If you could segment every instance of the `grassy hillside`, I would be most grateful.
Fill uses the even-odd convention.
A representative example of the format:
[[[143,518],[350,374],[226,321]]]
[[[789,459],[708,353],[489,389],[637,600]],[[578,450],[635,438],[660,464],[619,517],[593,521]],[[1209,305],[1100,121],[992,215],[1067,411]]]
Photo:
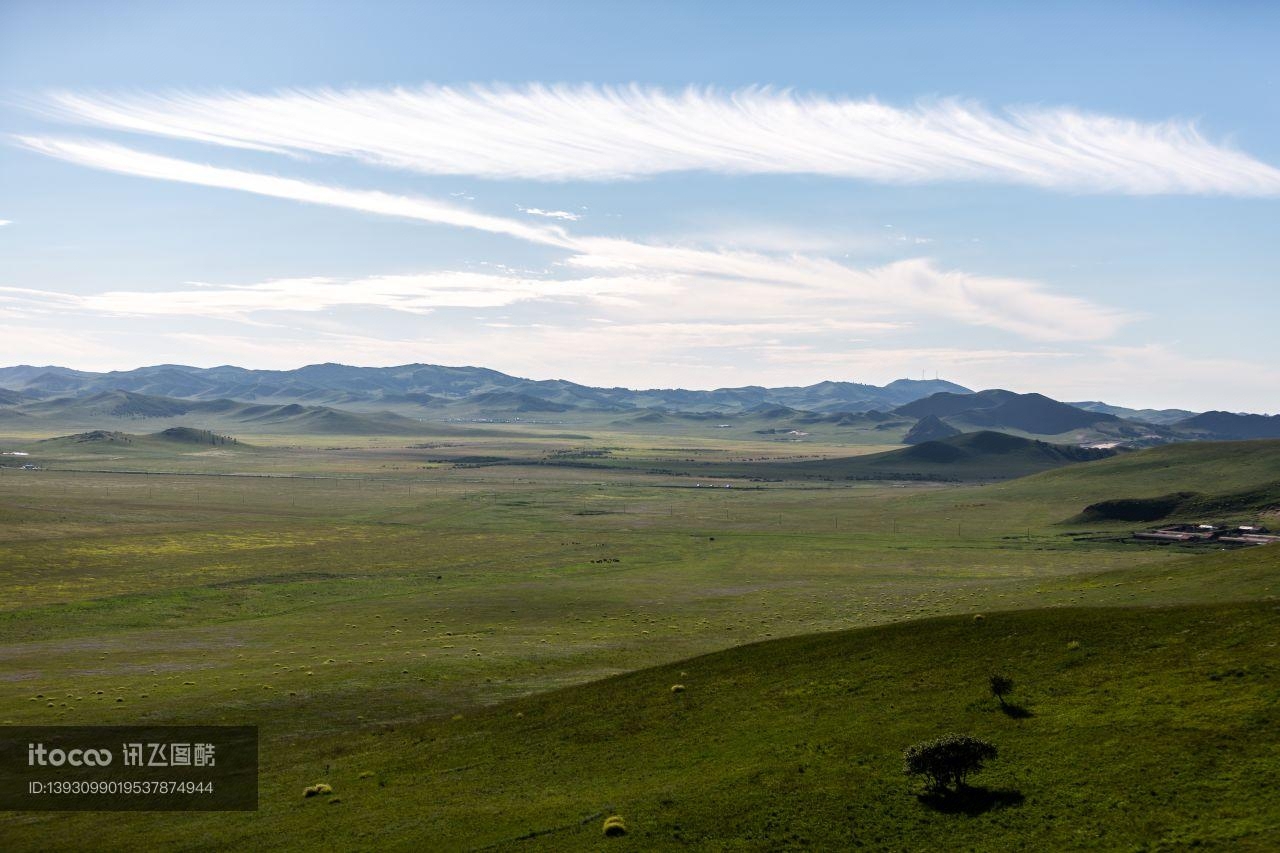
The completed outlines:
[[[1164,497],[1181,491],[1217,495],[1256,490],[1280,479],[1280,440],[1259,440],[1255,441],[1182,443],[1123,453],[1107,459],[1068,466],[961,494],[919,497],[920,512],[955,506],[975,523],[1007,523],[1019,518],[1018,523],[1036,526],[1076,519],[1088,505],[1110,500]],[[1132,526],[1132,522],[1092,522],[1087,523]]]
[[[947,481],[952,480],[993,480],[1014,478],[1067,465],[1106,457],[1112,453],[1052,444],[991,431],[980,431],[917,444],[903,449],[883,453],[810,462],[788,463],[777,467],[784,476],[814,477],[830,479],[909,479]]]
[[[906,434],[903,439],[903,443],[909,445],[919,444],[928,441],[944,440],[960,434],[960,430],[946,423],[934,415],[926,415],[917,422]]]
[[[1280,512],[1280,482],[1272,482],[1258,487],[1236,492],[1209,494],[1194,492],[1178,492],[1156,497],[1114,499],[1091,504],[1083,510],[1079,517],[1082,522],[1113,520],[1130,521],[1153,521],[1169,519],[1200,522],[1218,520],[1230,520],[1241,517],[1251,520],[1255,515]]]
[[[1270,850],[1280,843],[1280,809],[1271,786],[1280,751],[1275,691],[1280,620],[1275,601],[1169,608],[1034,610],[937,619],[767,642],[412,725],[372,725],[345,735],[297,737],[266,749],[261,811],[251,815],[36,815],[7,817],[4,829],[14,850],[69,843],[91,828],[103,850],[193,843],[261,849],[601,850],[972,849]],[[953,729],[991,740],[1001,751],[964,799],[929,801],[901,773],[901,749]],[[1016,682],[1006,712],[987,694],[986,680],[996,670]],[[608,840],[601,836],[602,819],[616,813],[625,819],[630,835]],[[301,797],[304,786],[325,780],[340,803]]]
[[[1185,432],[1211,438],[1224,439],[1247,439],[1280,438],[1280,415],[1239,414],[1220,411],[1210,411],[1176,422],[1175,426]]]
[[[85,464],[94,466],[123,462],[130,466],[146,466],[153,463],[194,457],[202,459],[211,455],[229,459],[243,457],[256,449],[253,445],[244,443],[233,437],[208,430],[186,427],[172,427],[155,433],[141,434],[110,430],[96,430],[41,440],[25,445],[31,455],[24,460],[44,466],[76,467]]]
[[[1237,491],[1280,478],[1280,440],[1256,440],[1250,441],[1181,443],[1163,446],[1123,455],[1101,462],[1043,476],[1038,484],[1059,489],[1082,487],[1098,487],[1118,494],[1152,495],[1176,491]]]

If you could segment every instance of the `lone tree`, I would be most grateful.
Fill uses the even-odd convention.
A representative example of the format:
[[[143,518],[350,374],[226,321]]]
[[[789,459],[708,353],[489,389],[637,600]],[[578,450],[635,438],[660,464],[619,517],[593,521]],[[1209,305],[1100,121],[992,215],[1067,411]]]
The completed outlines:
[[[904,772],[910,776],[924,776],[931,792],[941,793],[950,790],[958,791],[965,786],[968,777],[982,769],[985,761],[996,758],[998,751],[995,745],[970,736],[951,733],[935,739],[915,744],[904,750]]]
[[[989,684],[990,690],[993,696],[998,699],[1002,707],[1006,707],[1005,696],[1012,691],[1014,684],[1013,680],[1008,676],[998,673],[993,673],[989,679]]]

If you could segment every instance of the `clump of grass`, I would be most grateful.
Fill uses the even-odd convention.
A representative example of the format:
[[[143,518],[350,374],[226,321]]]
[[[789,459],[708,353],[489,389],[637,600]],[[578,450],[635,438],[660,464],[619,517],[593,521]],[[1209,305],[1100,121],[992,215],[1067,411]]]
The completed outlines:
[[[1067,643],[1066,647],[1068,651],[1078,651],[1081,647],[1081,643],[1077,640],[1072,640]]]
[[[375,774],[371,771],[364,771],[358,774],[358,779],[365,779],[372,778]]]
[[[685,692],[686,688],[684,684],[673,684],[670,688],[670,692],[673,694],[677,694]]]
[[[331,794],[332,790],[331,786],[325,783],[319,783],[309,786],[304,789],[304,798],[309,798],[314,796]]]
[[[620,816],[614,815],[605,819],[602,829],[603,833],[606,837],[619,837],[627,834],[627,830],[623,820]]]

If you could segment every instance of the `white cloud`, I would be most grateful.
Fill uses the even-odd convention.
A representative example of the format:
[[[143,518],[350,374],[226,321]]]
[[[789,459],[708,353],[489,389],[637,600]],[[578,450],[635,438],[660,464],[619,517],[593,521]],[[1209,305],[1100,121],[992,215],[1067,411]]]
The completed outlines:
[[[518,207],[520,211],[526,214],[565,221],[578,221],[582,218],[580,214],[559,210],[546,210],[538,208],[532,208]]]
[[[17,141],[29,149],[57,158],[89,167],[131,175],[248,192],[267,196],[481,230],[548,245],[565,245],[565,234],[556,226],[532,226],[512,219],[481,214],[446,202],[374,191],[345,189],[301,180],[195,163],[101,142],[18,136]]]
[[[242,318],[261,312],[317,312],[347,307],[374,307],[421,315],[443,308],[498,308],[526,301],[571,298],[622,296],[645,284],[629,277],[589,277],[567,280],[529,278],[461,272],[442,272],[411,275],[388,275],[351,279],[320,277],[280,279],[246,285],[222,285],[191,283],[192,289],[172,291],[112,291],[89,295],[76,295],[0,286],[0,303],[38,304],[45,303],[82,311],[125,316],[176,316]]]
[[[6,226],[12,224],[12,220],[0,220],[0,227]]]
[[[837,254],[881,252],[892,247],[894,241],[876,233],[867,233],[824,226],[804,228],[748,221],[725,221],[724,215],[718,215],[714,227],[687,229],[662,239],[673,244],[687,244],[726,249],[788,254]]]
[[[940,269],[929,259],[911,259],[869,269],[857,269],[826,258],[793,255],[781,257],[747,252],[713,251],[685,247],[655,246],[602,238],[581,238],[574,243],[582,252],[569,257],[566,263],[574,267],[609,270],[658,271],[705,278],[707,286],[692,292],[680,305],[726,304],[763,299],[773,311],[801,310],[813,316],[831,316],[832,312],[854,309],[934,316],[968,325],[994,327],[1036,340],[1096,340],[1111,337],[1128,318],[1121,313],[1078,298],[1053,293],[1036,281],[990,277]],[[730,286],[708,286],[714,282]]]
[[[756,87],[727,91],[696,87],[674,92],[650,86],[535,85],[284,91],[273,94],[135,94],[53,93],[40,106],[45,112],[75,122],[261,151],[344,156],[424,173],[547,180],[616,180],[695,170],[729,173],[817,174],[882,182],[989,181],[1071,191],[1141,194],[1223,194],[1266,197],[1280,194],[1280,169],[1203,136],[1194,122],[1175,120],[1151,123],[1066,108],[1018,107],[996,110],[963,100],[925,101],[910,107]]]
[[[559,225],[535,226],[429,199],[337,187],[153,155],[112,144],[23,137],[22,143],[33,150],[83,165],[128,174],[229,189],[485,231],[567,251],[561,270],[574,278],[488,277],[449,273],[381,277],[341,282],[321,278],[172,294],[110,293],[86,298],[83,307],[105,311],[153,313],[188,313],[194,311],[315,310],[336,305],[373,305],[418,312],[439,307],[493,307],[531,299],[587,297],[631,312],[633,319],[669,320],[674,310],[686,318],[742,317],[744,311],[769,317],[832,317],[844,312],[913,318],[924,314],[968,325],[1001,329],[1034,340],[1099,340],[1111,336],[1129,317],[1079,298],[1054,293],[1038,282],[939,269],[930,259],[918,258],[863,270],[824,257],[641,243],[625,239],[572,235]]]
[[[121,346],[122,340],[112,340],[110,335],[95,331],[70,330],[60,325],[41,324],[49,318],[30,318],[14,315],[23,322],[0,322],[0,364],[42,364],[75,365],[91,370],[130,369],[137,367],[136,356],[129,351],[127,346]],[[4,320],[8,320],[7,311]]]

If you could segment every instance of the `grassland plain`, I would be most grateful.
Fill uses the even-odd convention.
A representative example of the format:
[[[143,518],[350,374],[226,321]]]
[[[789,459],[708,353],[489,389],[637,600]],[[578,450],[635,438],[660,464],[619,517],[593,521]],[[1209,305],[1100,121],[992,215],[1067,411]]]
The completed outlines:
[[[680,447],[608,434],[594,439],[499,437],[423,442],[243,437],[251,451],[226,450],[216,477],[191,452],[146,448],[104,467],[73,445],[46,451],[47,471],[0,473],[0,719],[8,723],[257,722],[263,729],[263,808],[257,815],[4,816],[0,832],[13,849],[70,846],[75,833],[94,833],[106,847],[301,847],[478,849],[488,845],[593,850],[600,827],[581,819],[611,805],[634,814],[626,844],[770,849],[807,840],[816,845],[927,846],[944,831],[976,847],[1013,847],[1031,821],[1067,820],[1065,800],[1037,813],[1028,802],[971,818],[936,813],[915,802],[883,755],[944,725],[1007,721],[976,705],[1001,632],[970,632],[974,612],[1050,648],[1077,639],[1096,679],[1113,672],[1111,705],[1095,701],[1098,687],[1068,679],[1055,687],[1122,733],[1140,730],[1141,680],[1159,677],[1172,708],[1167,724],[1196,730],[1239,761],[1262,760],[1247,745],[1275,746],[1201,691],[1199,668],[1162,670],[1166,657],[1136,654],[1148,625],[1184,618],[1205,656],[1249,673],[1251,720],[1276,702],[1268,659],[1275,612],[1268,603],[1209,611],[1147,607],[1275,600],[1276,558],[1269,553],[1196,556],[1181,548],[1135,547],[1061,522],[1094,500],[1200,487],[1243,488],[1279,476],[1280,442],[1255,442],[1133,454],[991,486],[770,482],[656,473],[653,469],[721,460],[768,466],[801,454],[849,455],[847,449],[684,441]],[[913,702],[889,725],[882,696],[845,696],[845,717],[832,696],[772,716],[775,683],[761,681],[714,706],[694,684],[676,700],[667,691],[687,657],[730,649],[710,667],[731,680],[822,641],[797,635],[870,626],[882,630],[848,634],[901,672]],[[1096,792],[1116,805],[1110,824],[1093,816],[1070,831],[1108,825],[1111,837],[1043,835],[1061,846],[1261,842],[1257,826],[1229,815],[1255,777],[1243,771],[1191,822],[1166,819],[1124,836],[1117,814],[1150,813],[1120,764],[1098,770]],[[1016,722],[1017,753],[1071,755],[1070,728],[1041,726],[1038,717]],[[819,770],[796,770],[783,742],[820,743],[849,728],[866,728]],[[328,767],[342,788],[370,791],[318,815],[299,793]],[[561,764],[538,763],[532,746],[586,728],[599,733]],[[877,830],[850,836],[837,814],[893,799]],[[794,675],[820,684],[850,660],[814,654]],[[1155,721],[1142,742],[1153,766],[1174,758]],[[1049,685],[1048,665],[1032,651],[1018,683]],[[902,621],[962,613],[962,621],[913,622],[923,640],[904,646]],[[1033,767],[1004,761],[1048,792],[1052,778]],[[665,714],[685,729],[690,740],[662,742]],[[1188,767],[1173,802],[1209,778]],[[874,785],[847,784],[875,756]],[[618,685],[670,681],[653,695]],[[605,469],[545,462],[593,461],[609,453]],[[774,743],[772,763],[748,744]],[[1233,634],[1206,630],[1217,622],[1242,626]],[[822,808],[801,803],[809,784]],[[982,839],[1008,823],[994,845]]]

